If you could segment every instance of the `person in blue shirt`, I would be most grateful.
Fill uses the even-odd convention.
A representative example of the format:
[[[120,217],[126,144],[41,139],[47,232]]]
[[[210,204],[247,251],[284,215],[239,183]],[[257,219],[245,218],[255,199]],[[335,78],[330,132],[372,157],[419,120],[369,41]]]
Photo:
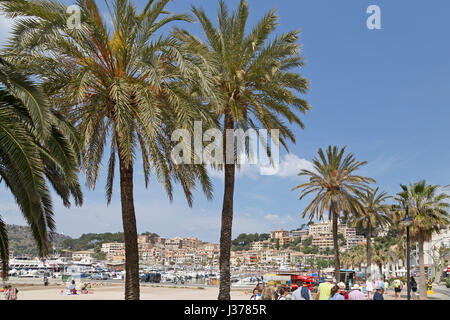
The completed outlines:
[[[383,293],[384,293],[384,289],[383,286],[377,286],[376,291],[376,292],[373,297],[373,300],[384,300]]]

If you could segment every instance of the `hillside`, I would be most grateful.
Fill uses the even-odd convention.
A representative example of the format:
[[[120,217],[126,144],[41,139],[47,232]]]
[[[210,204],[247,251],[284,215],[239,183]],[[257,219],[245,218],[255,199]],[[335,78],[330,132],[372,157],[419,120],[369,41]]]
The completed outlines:
[[[37,254],[36,246],[29,227],[14,225],[7,225],[7,230],[8,234],[9,244],[10,251],[14,253],[14,256],[36,256]],[[53,244],[55,248],[61,247],[62,243],[66,240],[71,239],[70,237],[62,234],[55,233],[53,234],[54,240],[54,244]]]
[[[77,251],[93,249],[99,251],[103,243],[114,242],[124,242],[124,236],[122,232],[117,233],[102,233],[98,234],[94,233],[84,234],[80,237],[75,239],[68,236],[56,233],[53,234],[54,238],[53,246],[55,250],[60,250],[64,249],[66,250]],[[14,254],[14,256],[36,256],[37,252],[35,244],[29,227],[13,225],[7,225],[7,229],[9,241],[10,249]],[[152,240],[159,235],[154,233],[146,232],[142,235],[148,235]]]

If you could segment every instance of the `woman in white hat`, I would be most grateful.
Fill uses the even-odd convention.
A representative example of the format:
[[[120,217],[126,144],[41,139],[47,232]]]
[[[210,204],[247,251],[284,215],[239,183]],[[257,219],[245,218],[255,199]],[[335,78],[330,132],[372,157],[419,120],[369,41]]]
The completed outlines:
[[[345,283],[341,282],[340,282],[337,284],[339,288],[339,295],[340,293],[343,297],[344,295],[345,300],[349,300],[349,297],[347,292],[345,291],[346,287]]]

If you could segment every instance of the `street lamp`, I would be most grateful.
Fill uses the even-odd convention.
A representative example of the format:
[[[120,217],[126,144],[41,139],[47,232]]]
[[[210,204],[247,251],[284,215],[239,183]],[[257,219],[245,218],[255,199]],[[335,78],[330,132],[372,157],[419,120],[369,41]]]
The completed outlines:
[[[410,227],[413,222],[413,219],[409,217],[409,207],[407,204],[406,209],[406,215],[404,220],[403,218],[403,223],[406,227],[407,239],[406,255],[407,265],[407,300],[411,300],[411,295],[410,274]]]

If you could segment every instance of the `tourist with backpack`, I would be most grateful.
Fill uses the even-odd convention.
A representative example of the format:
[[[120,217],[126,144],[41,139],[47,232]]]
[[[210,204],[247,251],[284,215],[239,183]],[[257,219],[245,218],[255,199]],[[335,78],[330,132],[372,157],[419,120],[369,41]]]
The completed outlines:
[[[398,299],[400,298],[401,291],[403,287],[403,284],[401,280],[397,279],[396,278],[393,282],[393,285],[395,293],[395,298]]]
[[[310,291],[308,287],[302,282],[304,281],[299,280],[297,283],[298,288],[293,292],[292,296],[292,300],[312,300],[312,296]]]

